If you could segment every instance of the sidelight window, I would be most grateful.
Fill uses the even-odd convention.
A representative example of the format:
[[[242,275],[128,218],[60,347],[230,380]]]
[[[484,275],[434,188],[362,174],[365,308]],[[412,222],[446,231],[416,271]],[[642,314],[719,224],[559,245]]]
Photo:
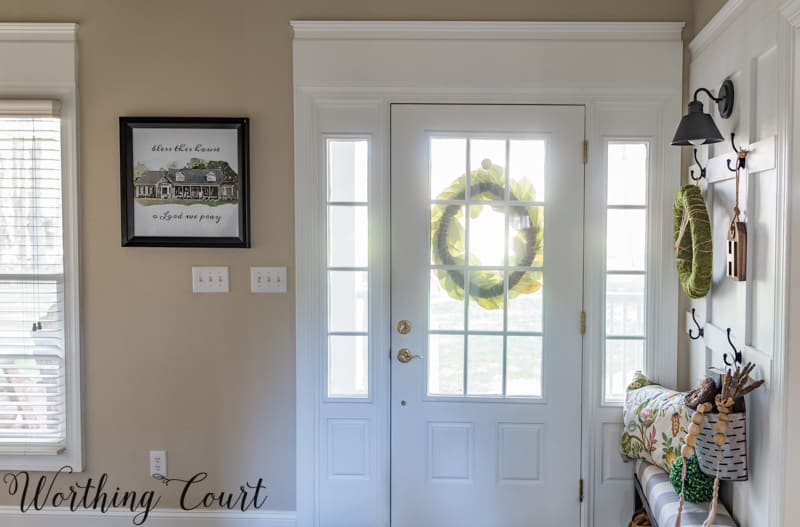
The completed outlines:
[[[639,141],[607,143],[607,210],[606,236],[604,400],[614,403],[624,401],[626,385],[630,382],[635,371],[644,369],[645,347],[647,334],[646,319],[647,281],[646,251],[647,215],[648,143]]]
[[[369,282],[368,259],[368,170],[369,144],[366,138],[328,138],[326,147],[327,211],[327,290],[328,301],[327,332],[328,337],[327,392],[330,398],[365,398],[369,396],[369,317],[368,304]]]

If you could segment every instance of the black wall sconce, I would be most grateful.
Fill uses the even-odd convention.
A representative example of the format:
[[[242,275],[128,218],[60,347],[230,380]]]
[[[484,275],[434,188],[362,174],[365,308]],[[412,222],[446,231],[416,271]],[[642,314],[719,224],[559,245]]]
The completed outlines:
[[[699,93],[704,92],[716,103],[721,117],[725,120],[731,116],[734,105],[734,88],[733,83],[730,79],[723,81],[716,98],[707,88],[700,88],[695,91],[693,99],[688,105],[688,113],[681,119],[672,142],[673,146],[695,145],[693,146],[722,142],[723,138],[711,115],[703,112],[703,105],[698,99]]]

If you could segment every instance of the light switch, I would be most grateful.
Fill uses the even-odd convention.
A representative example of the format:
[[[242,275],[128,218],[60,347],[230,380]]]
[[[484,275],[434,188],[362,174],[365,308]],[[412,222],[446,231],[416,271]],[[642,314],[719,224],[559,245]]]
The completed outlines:
[[[251,293],[287,293],[287,267],[251,267]]]
[[[192,289],[193,293],[229,293],[229,278],[228,267],[224,266],[222,267],[192,267]]]

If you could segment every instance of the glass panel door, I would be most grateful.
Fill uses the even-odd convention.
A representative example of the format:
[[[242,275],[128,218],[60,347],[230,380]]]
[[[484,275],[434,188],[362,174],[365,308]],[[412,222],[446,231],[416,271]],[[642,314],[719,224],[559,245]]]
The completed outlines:
[[[546,158],[546,139],[505,136],[487,138],[476,135],[460,134],[456,136],[432,136],[429,141],[431,196],[431,276],[429,292],[429,341],[428,396],[507,397],[540,397],[542,393],[542,331],[544,272],[544,205]]]

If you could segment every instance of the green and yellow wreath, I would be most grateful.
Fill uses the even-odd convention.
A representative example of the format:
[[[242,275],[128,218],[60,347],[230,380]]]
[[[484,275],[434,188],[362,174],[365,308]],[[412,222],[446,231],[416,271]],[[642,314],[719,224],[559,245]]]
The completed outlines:
[[[470,270],[468,285],[463,268],[468,263],[470,267],[483,265],[473,253],[467,259],[464,227],[460,221],[465,207],[461,204],[448,203],[433,205],[431,216],[431,236],[433,264],[449,267],[434,271],[442,288],[454,299],[463,300],[467,289],[469,297],[484,308],[489,310],[502,308],[504,304],[505,277],[502,271]],[[516,225],[513,236],[508,265],[514,267],[540,267],[543,263],[543,208],[532,204],[536,199],[535,189],[526,178],[508,182],[508,211]],[[493,207],[492,203],[505,201],[506,181],[504,169],[484,159],[481,168],[470,172],[469,196],[467,192],[467,176],[461,176],[435,198],[439,200],[460,201],[470,200],[469,211],[471,220],[478,218],[484,209],[484,204],[476,205],[474,201],[484,201],[495,210],[502,213],[505,209],[502,202]],[[513,270],[508,275],[508,300],[523,294],[536,293],[541,287],[541,271]],[[449,268],[461,265],[461,269]],[[516,200],[520,205],[512,205]]]

